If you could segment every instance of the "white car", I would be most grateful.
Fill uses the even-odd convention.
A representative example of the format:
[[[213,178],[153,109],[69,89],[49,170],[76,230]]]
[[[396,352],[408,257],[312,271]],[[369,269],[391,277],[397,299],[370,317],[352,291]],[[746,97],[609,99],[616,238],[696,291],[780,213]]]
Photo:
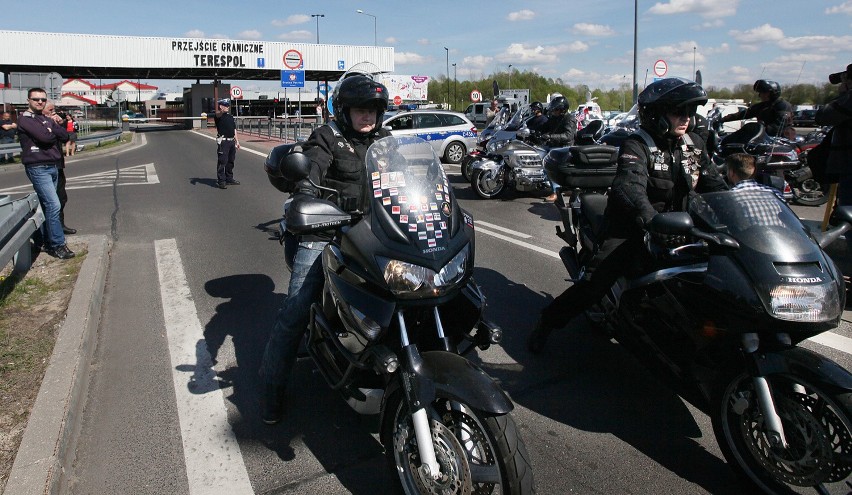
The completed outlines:
[[[383,126],[389,128],[393,135],[415,135],[429,142],[437,153],[446,163],[459,164],[468,151],[476,146],[477,129],[473,123],[462,114],[457,112],[430,109],[424,110],[403,111],[384,120]]]

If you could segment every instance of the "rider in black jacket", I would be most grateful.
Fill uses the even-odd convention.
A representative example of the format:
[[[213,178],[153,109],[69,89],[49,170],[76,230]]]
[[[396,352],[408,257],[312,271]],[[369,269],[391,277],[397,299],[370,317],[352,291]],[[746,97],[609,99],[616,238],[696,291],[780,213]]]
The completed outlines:
[[[785,136],[784,132],[786,128],[792,125],[792,107],[787,101],[780,97],[781,91],[780,85],[776,82],[761,79],[755,82],[753,88],[758,94],[761,101],[739,112],[725,116],[721,121],[725,122],[755,118],[764,126],[766,131],[770,136],[779,137]]]
[[[346,211],[363,210],[369,200],[365,162],[366,151],[374,141],[391,134],[381,127],[382,117],[388,105],[387,87],[365,75],[358,74],[347,77],[338,83],[332,97],[335,121],[316,129],[303,146],[304,152],[311,160],[310,178],[315,184],[337,190],[337,194],[319,190],[306,181],[299,182],[293,201],[298,201],[306,196],[321,197],[334,201]],[[309,319],[310,306],[321,296],[323,281],[321,254],[332,234],[327,233],[300,237],[294,260],[286,299],[278,313],[267,343],[261,366],[261,374],[264,380],[265,403],[262,412],[262,420],[268,424],[276,424],[283,417],[285,390],[296,356],[299,344]]]
[[[704,143],[698,135],[687,131],[697,106],[707,102],[707,94],[698,84],[678,77],[653,82],[638,97],[641,128],[625,140],[619,151],[617,172],[608,199],[606,214],[608,228],[607,235],[593,261],[592,276],[571,286],[542,310],[538,324],[529,337],[527,344],[530,352],[541,352],[551,331],[564,326],[603,297],[619,276],[641,266],[645,226],[659,212],[684,211],[691,196],[697,192],[723,190],[727,187],[706,153]]]
[[[577,123],[576,119],[569,111],[569,102],[564,96],[557,96],[551,100],[547,107],[547,121],[538,128],[538,140],[544,145],[548,147],[561,147],[573,145],[575,136],[577,129]]]

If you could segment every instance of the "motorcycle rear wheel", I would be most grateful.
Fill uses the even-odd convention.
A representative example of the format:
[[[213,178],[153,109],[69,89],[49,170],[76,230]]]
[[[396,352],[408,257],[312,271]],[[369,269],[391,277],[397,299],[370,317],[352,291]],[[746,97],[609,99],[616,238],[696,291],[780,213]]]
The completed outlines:
[[[829,191],[829,184],[824,184],[812,179],[808,179],[797,186],[792,188],[794,200],[798,204],[808,206],[820,206],[824,204],[828,201]]]
[[[477,195],[484,199],[492,199],[500,194],[504,189],[506,185],[502,172],[499,170],[481,169],[473,171],[471,182],[472,187]]]
[[[532,472],[527,451],[513,418],[509,415],[489,415],[456,401],[439,397],[427,410],[430,420],[433,441],[442,476],[438,481],[420,472],[419,452],[410,413],[402,395],[396,394],[388,403],[385,423],[382,427],[386,455],[391,469],[397,473],[404,493],[409,494],[534,494]]]
[[[773,375],[768,378],[776,409],[781,419],[788,445],[786,449],[771,446],[763,433],[764,418],[756,401],[751,377],[742,373],[729,383],[715,403],[712,419],[715,436],[728,463],[742,479],[766,493],[777,494],[788,494],[817,491],[821,493],[847,492],[852,478],[852,394],[842,391],[823,390],[790,375]]]

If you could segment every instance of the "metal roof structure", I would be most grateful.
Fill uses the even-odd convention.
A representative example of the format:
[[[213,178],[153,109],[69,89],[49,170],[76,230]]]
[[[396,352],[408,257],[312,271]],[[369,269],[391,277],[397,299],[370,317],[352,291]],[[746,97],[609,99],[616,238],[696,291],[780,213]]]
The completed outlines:
[[[394,68],[394,48],[390,47],[331,45],[221,39],[141,37],[0,30],[0,71],[8,74],[14,72],[58,72],[64,78],[253,80],[281,80],[282,71],[304,71],[305,81],[335,81],[353,65],[364,62],[371,62],[382,72],[392,72]]]

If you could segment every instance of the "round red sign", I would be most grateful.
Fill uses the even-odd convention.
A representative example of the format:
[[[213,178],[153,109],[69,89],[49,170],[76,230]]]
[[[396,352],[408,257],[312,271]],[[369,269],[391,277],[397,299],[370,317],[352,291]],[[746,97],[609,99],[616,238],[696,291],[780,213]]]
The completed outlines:
[[[393,104],[398,105],[399,105],[403,102],[402,98],[398,95],[393,98]]]
[[[298,51],[294,49],[290,49],[285,52],[283,56],[283,62],[285,66],[289,69],[293,70],[301,68],[303,64],[302,54]]]

